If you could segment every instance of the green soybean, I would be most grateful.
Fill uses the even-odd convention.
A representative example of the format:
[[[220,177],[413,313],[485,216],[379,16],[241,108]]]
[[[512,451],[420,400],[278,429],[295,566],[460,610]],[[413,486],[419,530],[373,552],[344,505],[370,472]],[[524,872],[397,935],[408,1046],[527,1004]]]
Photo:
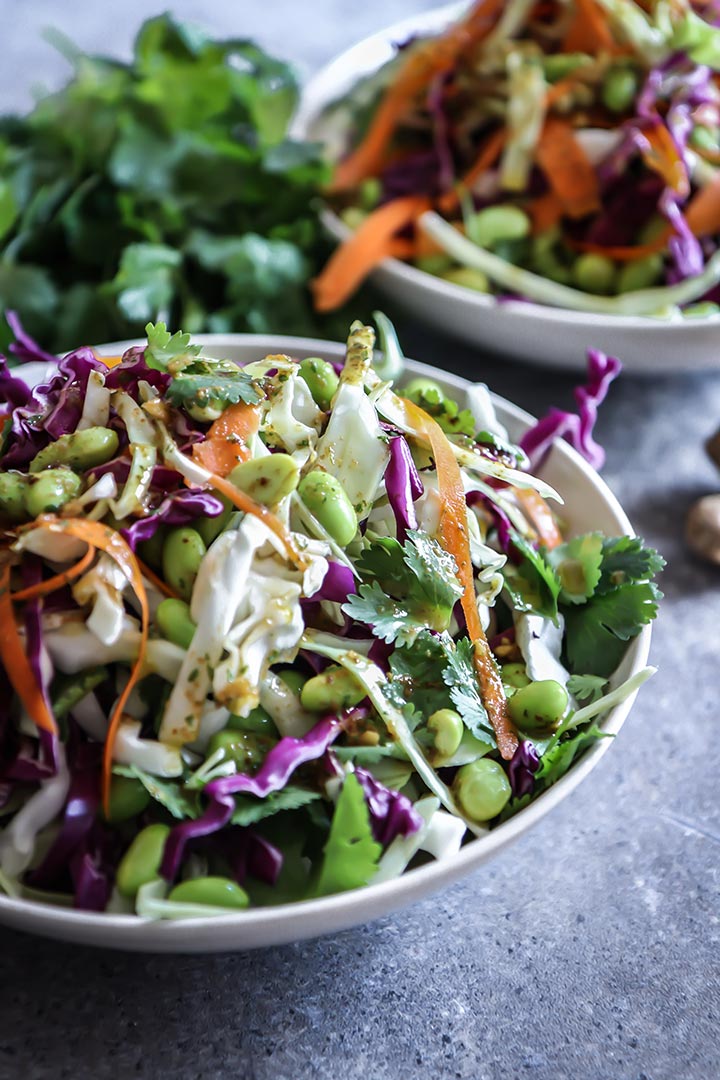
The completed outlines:
[[[55,512],[68,502],[80,495],[82,488],[82,479],[69,468],[54,468],[30,477],[25,488],[25,508],[30,517],[34,518],[43,513]]]
[[[568,705],[568,695],[565,687],[555,680],[540,680],[518,689],[508,702],[508,710],[513,721],[520,730],[530,733],[545,732],[556,728],[564,715]]]
[[[659,281],[663,268],[663,259],[661,254],[654,254],[645,258],[626,263],[619,271],[617,282],[617,292],[622,293],[629,292],[654,286]]]
[[[115,431],[102,427],[92,427],[62,436],[43,449],[35,456],[30,464],[30,473],[38,473],[52,466],[65,465],[79,471],[83,471],[100,465],[108,461],[116,454],[119,444],[118,436]]]
[[[621,113],[628,111],[634,102],[638,88],[638,82],[637,77],[633,70],[626,66],[618,66],[609,68],[604,77],[601,89],[601,98],[606,107],[612,112]]]
[[[318,357],[307,357],[299,364],[299,372],[306,383],[314,400],[319,407],[325,411],[329,409],[333,398],[339,386],[339,378],[332,365],[327,361]]]
[[[236,729],[224,729],[214,734],[208,742],[207,757],[220,753],[222,760],[235,762],[240,771],[245,771],[249,766],[259,764],[268,747],[262,745],[254,733],[240,731]]]
[[[368,211],[374,209],[377,205],[382,195],[382,183],[377,177],[369,177],[360,184],[360,202],[362,207]]]
[[[184,649],[189,649],[197,626],[191,618],[189,605],[183,600],[176,598],[166,598],[159,605],[156,612],[156,622],[163,636],[169,641]]]
[[[167,527],[160,525],[149,540],[140,542],[137,549],[139,557],[152,568],[160,569],[162,564],[162,553],[167,532]]]
[[[511,205],[499,205],[486,208],[470,216],[467,225],[467,236],[480,247],[492,249],[501,241],[516,240],[522,239],[529,235],[532,224],[527,214],[518,207]]]
[[[290,455],[283,453],[275,453],[239,464],[231,472],[229,478],[233,485],[251,497],[254,501],[267,506],[274,506],[298,487],[299,467]]]
[[[465,729],[462,719],[458,713],[452,709],[447,708],[438,710],[431,715],[427,722],[427,727],[433,735],[433,746],[439,759],[447,759],[452,757],[458,749]]]
[[[304,476],[298,487],[298,493],[303,502],[314,516],[336,543],[342,547],[347,546],[357,533],[357,515],[340,481],[330,474],[320,470],[314,470]]]
[[[488,278],[482,271],[468,267],[456,267],[443,272],[439,275],[441,279],[450,283],[461,286],[465,288],[484,293],[490,292],[490,283]]]
[[[194,583],[202,560],[207,550],[201,536],[194,528],[184,526],[169,530],[163,547],[162,562],[163,575],[166,582],[172,588],[186,601],[190,600]]]
[[[224,509],[217,517],[207,517],[195,519],[194,527],[201,537],[207,548],[223,531],[229,522],[232,515],[235,511],[235,507],[223,496],[217,496],[223,504]]]
[[[116,823],[129,820],[137,816],[145,810],[151,801],[151,796],[142,783],[136,778],[120,776],[113,776],[111,781],[109,799],[109,811],[105,817],[109,822]]]
[[[119,864],[117,874],[117,887],[122,896],[134,897],[141,886],[157,878],[163,855],[165,844],[170,832],[169,826],[162,824],[154,824],[144,828],[134,839]]]
[[[593,58],[586,53],[577,52],[573,53],[560,53],[547,55],[542,58],[542,65],[546,80],[551,83],[555,83],[580,67],[593,63]]]
[[[168,895],[168,900],[178,902],[193,904],[214,906],[237,909],[247,908],[249,904],[248,894],[233,880],[217,876],[209,876],[184,881],[175,886]]]
[[[350,206],[340,211],[340,216],[343,222],[353,231],[357,230],[364,222],[368,216],[368,212],[360,207],[354,206]]]
[[[612,260],[604,256],[591,253],[579,255],[573,266],[573,276],[576,286],[586,292],[602,295],[607,295],[614,291],[616,279],[616,267]]]
[[[268,735],[272,737],[278,736],[277,729],[271,717],[262,706],[256,706],[245,718],[232,714],[228,717],[227,728],[247,732]]]
[[[524,664],[515,662],[502,665],[501,669],[501,677],[504,684],[515,688],[520,688],[529,685],[531,681],[528,675]]]
[[[279,672],[279,677],[283,682],[293,693],[300,694],[307,679],[301,672],[291,668],[287,668]]]
[[[717,153],[720,148],[720,141],[719,137],[720,133],[717,128],[712,129],[702,125],[698,125],[693,128],[689,140],[691,146],[712,153]]]
[[[686,306],[683,311],[683,317],[690,319],[698,319],[716,315],[720,312],[720,306],[712,302],[707,301]]]
[[[303,686],[300,697],[302,706],[309,711],[335,713],[359,704],[366,695],[366,690],[349,671],[339,666],[333,665],[320,674],[309,679]]]
[[[442,277],[444,273],[452,268],[453,262],[449,256],[441,253],[436,253],[418,257],[413,260],[414,266],[421,271]]]
[[[25,495],[28,480],[24,473],[9,471],[0,473],[0,520],[7,522],[15,523],[24,521],[27,515]]]
[[[460,806],[467,816],[477,822],[489,821],[498,815],[510,799],[512,792],[511,786],[505,771],[499,763],[489,758],[482,758],[459,768],[452,786],[455,796]]]

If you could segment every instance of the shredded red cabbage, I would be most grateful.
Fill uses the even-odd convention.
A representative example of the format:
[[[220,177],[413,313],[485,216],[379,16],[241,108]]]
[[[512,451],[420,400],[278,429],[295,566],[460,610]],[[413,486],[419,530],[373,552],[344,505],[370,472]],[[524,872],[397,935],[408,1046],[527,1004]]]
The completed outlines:
[[[540,765],[540,758],[536,749],[531,741],[525,740],[519,744],[510,762],[508,769],[510,783],[514,797],[519,798],[532,792],[534,788],[534,775]]]
[[[620,361],[592,348],[588,353],[588,380],[586,385],[575,389],[574,396],[578,406],[578,414],[553,408],[521,437],[520,447],[528,455],[531,470],[535,471],[547,455],[556,439],[562,437],[595,468],[599,469],[604,464],[605,452],[592,437],[599,406],[605,398],[611,383],[623,369]]]
[[[385,474],[385,482],[388,499],[396,520],[397,538],[401,543],[405,541],[407,529],[417,529],[417,518],[413,502],[422,496],[424,488],[413,459],[406,437],[400,435],[390,439],[388,444],[390,453],[390,457]]]
[[[161,875],[171,882],[178,873],[187,843],[192,839],[214,833],[229,823],[235,807],[234,795],[244,793],[263,798],[284,787],[292,773],[302,764],[321,757],[340,732],[339,720],[333,716],[327,716],[318,722],[307,735],[299,739],[288,737],[281,739],[268,753],[256,775],[238,774],[211,781],[203,791],[210,801],[205,813],[199,819],[184,822],[174,827],[166,843],[161,868]]]
[[[355,774],[362,788],[369,811],[373,835],[376,841],[386,847],[398,836],[405,837],[419,830],[423,824],[423,819],[408,798],[399,792],[387,788],[375,778],[371,772],[359,766],[355,768]]]
[[[159,527],[163,525],[183,525],[200,517],[215,518],[224,512],[224,506],[221,500],[212,493],[199,490],[181,489],[166,498],[154,512],[145,518],[139,518],[126,528],[119,530],[128,544],[134,552],[138,543],[144,542],[152,538]]]
[[[357,589],[355,578],[351,569],[344,564],[329,559],[328,568],[320,588],[311,598],[312,602],[324,600],[339,603],[346,601],[349,595],[356,593]]]

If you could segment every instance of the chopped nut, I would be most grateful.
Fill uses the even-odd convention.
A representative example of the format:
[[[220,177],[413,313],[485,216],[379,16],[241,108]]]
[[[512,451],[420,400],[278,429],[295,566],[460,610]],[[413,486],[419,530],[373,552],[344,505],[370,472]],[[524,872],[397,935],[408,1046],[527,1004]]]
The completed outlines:
[[[698,555],[708,561],[720,565],[720,493],[703,497],[693,504],[686,518],[686,540],[690,548]]]
[[[715,465],[720,469],[720,428],[712,436],[708,438],[705,444],[706,452]]]

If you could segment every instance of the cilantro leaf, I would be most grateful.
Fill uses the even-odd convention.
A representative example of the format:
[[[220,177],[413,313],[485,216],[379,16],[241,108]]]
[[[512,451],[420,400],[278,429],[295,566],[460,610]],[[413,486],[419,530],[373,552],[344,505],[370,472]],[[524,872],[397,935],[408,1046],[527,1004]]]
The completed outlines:
[[[239,368],[226,370],[218,365],[199,360],[183,368],[182,373],[173,378],[166,392],[166,396],[170,403],[178,407],[222,410],[229,405],[242,401],[248,404],[256,404],[261,400],[261,396],[251,377]]]
[[[373,838],[369,813],[361,785],[352,772],[345,778],[335,810],[328,839],[324,849],[324,856],[316,892],[316,896],[324,896],[367,885],[375,874],[382,847]]]
[[[180,331],[171,335],[163,321],[156,324],[149,322],[145,328],[147,339],[147,345],[145,353],[145,360],[149,367],[159,370],[167,370],[171,361],[175,361],[180,357],[197,357],[201,350],[201,346],[191,344],[191,335]]]
[[[448,397],[438,388],[430,386],[423,386],[422,390],[415,391],[412,395],[412,400],[426,412],[433,417],[446,434],[458,434],[474,437],[476,425],[472,412],[467,409],[461,410],[456,401]]]
[[[598,591],[605,592],[611,588],[621,586],[629,582],[636,582],[650,580],[665,567],[665,559],[654,549],[645,547],[641,537],[625,537],[604,540],[602,547],[602,571]]]
[[[419,635],[411,648],[396,648],[389,659],[390,675],[386,689],[387,696],[396,706],[404,711],[410,705],[414,713],[426,719],[434,712],[440,709],[452,707],[450,689],[444,679],[443,674],[446,663],[446,651],[440,638],[425,630]]]
[[[539,770],[535,773],[536,785],[541,784],[541,791],[552,785],[564,775],[578,756],[593,743],[602,738],[612,737],[595,725],[586,730],[580,730],[569,739],[559,741],[553,746],[541,757]]]
[[[516,610],[522,612],[532,612],[557,621],[558,601],[561,585],[553,568],[547,561],[542,552],[537,550],[515,529],[511,529],[510,534],[513,546],[522,558],[518,566],[508,561],[502,571],[506,589]]]
[[[286,787],[261,799],[250,796],[241,795],[235,797],[235,808],[231,820],[232,825],[248,826],[282,811],[297,810],[319,799],[321,793],[288,784]]]
[[[607,682],[605,678],[590,674],[576,674],[569,677],[567,684],[567,689],[577,700],[585,704],[592,704],[603,696]]]
[[[643,626],[653,620],[657,613],[657,604],[662,595],[653,583],[643,582],[624,586],[594,597],[585,605],[565,608],[565,649],[570,670],[574,673],[587,672],[609,677],[619,664],[625,651],[627,641],[638,634]]]
[[[601,566],[603,562],[603,536],[599,533],[589,533],[573,539],[548,552],[548,561],[555,571],[562,585],[560,596],[561,602],[580,604],[593,595],[601,578]]]
[[[194,819],[200,816],[201,811],[199,793],[190,792],[183,787],[182,780],[174,781],[160,778],[145,771],[133,764],[129,766],[115,765],[112,771],[118,775],[138,779],[154,800],[164,807],[173,817],[180,820],[187,819]]]
[[[444,629],[447,624],[445,617],[447,613],[451,613],[456,600],[462,595],[462,588],[457,578],[458,570],[454,559],[436,540],[419,530],[410,530],[404,545],[404,560],[407,567],[413,572],[415,580],[412,584],[413,590],[417,590],[422,594],[430,608],[430,613],[439,612],[443,614],[440,620],[445,626],[430,624],[433,629]]]
[[[389,644],[396,642],[400,645],[410,645],[426,625],[423,618],[417,618],[408,605],[387,595],[377,582],[360,585],[357,593],[350,596],[346,603],[342,605],[342,611],[354,619],[371,626],[375,636]]]
[[[468,638],[461,638],[453,648],[449,641],[445,649],[446,665],[443,671],[443,679],[450,688],[451,699],[466,726],[474,736],[487,741],[488,734],[495,736],[479,691],[473,660],[473,646]]]
[[[387,537],[378,537],[373,539],[372,543],[362,551],[356,565],[358,570],[363,577],[374,577],[387,586],[393,583],[393,590],[396,595],[400,595],[402,589],[406,587],[408,579],[407,569],[404,560],[404,553],[402,544],[395,539]]]

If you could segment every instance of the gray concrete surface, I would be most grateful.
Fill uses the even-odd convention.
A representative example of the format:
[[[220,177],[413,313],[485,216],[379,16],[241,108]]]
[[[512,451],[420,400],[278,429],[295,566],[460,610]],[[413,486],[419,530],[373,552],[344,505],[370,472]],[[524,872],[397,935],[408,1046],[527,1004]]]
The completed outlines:
[[[663,551],[671,564],[664,577],[665,601],[651,656],[661,671],[646,687],[617,744],[581,789],[523,840],[463,883],[398,915],[329,939],[245,955],[204,958],[147,958],[79,949],[0,931],[0,1078],[92,1080],[113,1077],[275,1080],[441,1080],[714,1080],[720,1073],[718,1040],[719,670],[720,572],[696,563],[684,550],[681,534],[684,512],[694,497],[720,487],[720,478],[704,458],[701,442],[720,422],[720,377],[674,377],[645,382],[626,377],[614,387],[600,422],[600,437],[609,451],[605,475],[640,531]],[[228,33],[255,35],[271,48],[312,66],[353,39],[428,3],[400,0],[360,5],[330,0],[234,4],[185,0],[174,9]],[[125,50],[146,4],[0,0],[3,39],[0,102],[25,103],[32,81],[56,82],[63,70],[36,36],[43,25],[61,26],[85,47]],[[535,413],[570,400],[571,379],[481,357],[413,327],[404,327],[409,354],[481,378]]]

